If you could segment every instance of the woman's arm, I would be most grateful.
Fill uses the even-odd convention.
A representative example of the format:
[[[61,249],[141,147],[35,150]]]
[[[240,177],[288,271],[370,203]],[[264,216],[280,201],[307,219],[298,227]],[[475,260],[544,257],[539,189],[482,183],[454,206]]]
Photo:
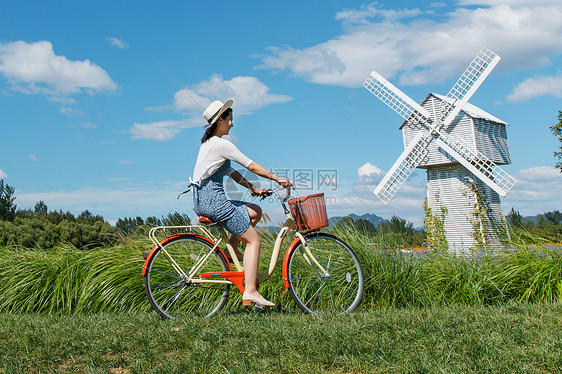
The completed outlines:
[[[256,187],[250,182],[243,177],[239,172],[235,171],[233,171],[229,176],[236,182],[241,185],[249,189],[250,190],[252,195],[255,196],[262,196],[264,197],[269,195],[266,189]]]
[[[228,175],[236,182],[244,187],[248,188],[250,190],[254,193],[256,188],[253,184],[246,179],[237,171],[234,171]]]
[[[252,162],[247,169],[260,176],[274,181],[284,187],[294,186],[294,183],[290,179],[286,178],[281,178],[274,174],[255,162]]]
[[[284,187],[293,186],[294,188],[294,183],[286,178],[281,178],[266,169],[260,165],[254,162],[252,162],[248,167],[248,169],[259,176],[275,181]],[[252,194],[257,195],[262,195],[265,193],[265,189],[257,188],[250,182],[246,179],[237,171],[233,171],[229,176],[236,182],[252,191]]]

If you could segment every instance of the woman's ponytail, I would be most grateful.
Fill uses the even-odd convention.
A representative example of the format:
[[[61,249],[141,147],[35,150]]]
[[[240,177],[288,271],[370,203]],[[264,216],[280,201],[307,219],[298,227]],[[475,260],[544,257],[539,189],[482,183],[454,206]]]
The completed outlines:
[[[218,121],[216,121],[216,122],[209,126],[206,130],[201,140],[201,143],[203,143],[207,141],[213,134],[217,126]]]

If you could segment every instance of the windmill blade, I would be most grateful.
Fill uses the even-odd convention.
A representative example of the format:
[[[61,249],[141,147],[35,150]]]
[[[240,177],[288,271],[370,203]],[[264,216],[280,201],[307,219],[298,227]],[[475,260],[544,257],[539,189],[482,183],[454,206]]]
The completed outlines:
[[[431,114],[375,71],[373,71],[362,85],[366,88],[378,98],[413,125],[421,124],[427,127],[427,123],[431,122]]]
[[[373,192],[387,205],[393,197],[418,165],[419,166],[426,156],[428,152],[428,145],[431,140],[428,132],[419,132],[409,145],[403,152],[375,189]]]
[[[454,102],[451,106],[447,105],[442,113],[443,121],[437,121],[433,127],[434,129],[448,126],[458,114],[495,67],[501,58],[490,50],[484,47],[477,55],[454,85],[446,96]]]
[[[516,183],[516,180],[484,155],[478,151],[475,152],[469,149],[459,141],[453,137],[447,137],[442,134],[435,139],[439,146],[480,179],[487,184],[502,197],[506,196]]]
[[[458,80],[446,96],[451,99],[456,100],[468,100],[467,96],[470,97],[487,77],[501,59],[500,57],[490,50],[485,47],[483,47]]]

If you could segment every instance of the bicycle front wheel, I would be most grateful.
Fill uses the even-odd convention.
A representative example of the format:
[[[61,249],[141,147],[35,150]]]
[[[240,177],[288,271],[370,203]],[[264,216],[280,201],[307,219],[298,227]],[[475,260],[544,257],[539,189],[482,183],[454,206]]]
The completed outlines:
[[[215,250],[190,281],[186,277],[191,275],[197,262],[212,251],[213,246],[204,239],[193,235],[181,234],[166,241],[155,252],[147,265],[144,282],[146,294],[153,309],[164,318],[180,318],[186,315],[212,316],[221,310],[227,301],[230,288],[228,284],[213,283],[198,277],[198,274],[206,272],[219,272],[228,271],[228,264],[220,251]]]
[[[290,294],[301,310],[310,313],[328,312],[343,313],[351,312],[356,309],[362,299],[364,288],[364,277],[362,268],[357,257],[351,248],[342,240],[332,235],[321,233],[313,233],[305,236],[308,252],[301,241],[293,251],[289,258],[287,271]]]

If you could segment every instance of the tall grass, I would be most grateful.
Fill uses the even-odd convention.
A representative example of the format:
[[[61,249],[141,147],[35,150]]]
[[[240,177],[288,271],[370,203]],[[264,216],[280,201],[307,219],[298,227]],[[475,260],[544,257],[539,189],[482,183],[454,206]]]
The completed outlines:
[[[359,234],[351,230],[344,229],[337,232],[358,254],[366,274],[366,287],[363,306],[372,307],[437,306],[457,304],[470,305],[491,305],[505,303],[509,301],[534,302],[550,302],[559,301],[562,297],[562,246],[556,245],[520,246],[516,244],[511,248],[489,252],[475,252],[467,256],[458,256],[444,252],[406,252],[383,249],[393,247],[391,243],[377,242],[377,238]]]
[[[0,300],[0,311],[51,313],[55,314],[74,313],[88,313],[102,311],[113,311],[148,310],[149,306],[144,297],[141,271],[144,260],[141,253],[134,243],[108,248],[102,248],[82,251],[69,244],[61,245],[51,250],[42,251],[0,248],[0,292],[3,296]]]
[[[414,307],[454,305],[498,305],[510,302],[556,302],[562,298],[562,258],[560,246],[538,246],[534,248],[512,249],[461,257],[445,253],[429,252],[406,253],[384,250],[385,243],[378,243],[371,237],[347,229],[337,232],[357,253],[363,266],[366,278],[366,287],[361,308]],[[67,314],[107,312],[148,311],[150,307],[145,297],[141,272],[144,261],[141,252],[152,247],[147,240],[137,239],[111,247],[83,251],[67,244],[46,251],[0,248],[0,312]],[[260,292],[277,304],[278,310],[296,309],[294,304],[284,289],[279,265],[271,279],[260,285]],[[273,238],[265,237],[263,247],[261,272],[266,270]],[[233,287],[226,310],[241,309],[240,296]]]

